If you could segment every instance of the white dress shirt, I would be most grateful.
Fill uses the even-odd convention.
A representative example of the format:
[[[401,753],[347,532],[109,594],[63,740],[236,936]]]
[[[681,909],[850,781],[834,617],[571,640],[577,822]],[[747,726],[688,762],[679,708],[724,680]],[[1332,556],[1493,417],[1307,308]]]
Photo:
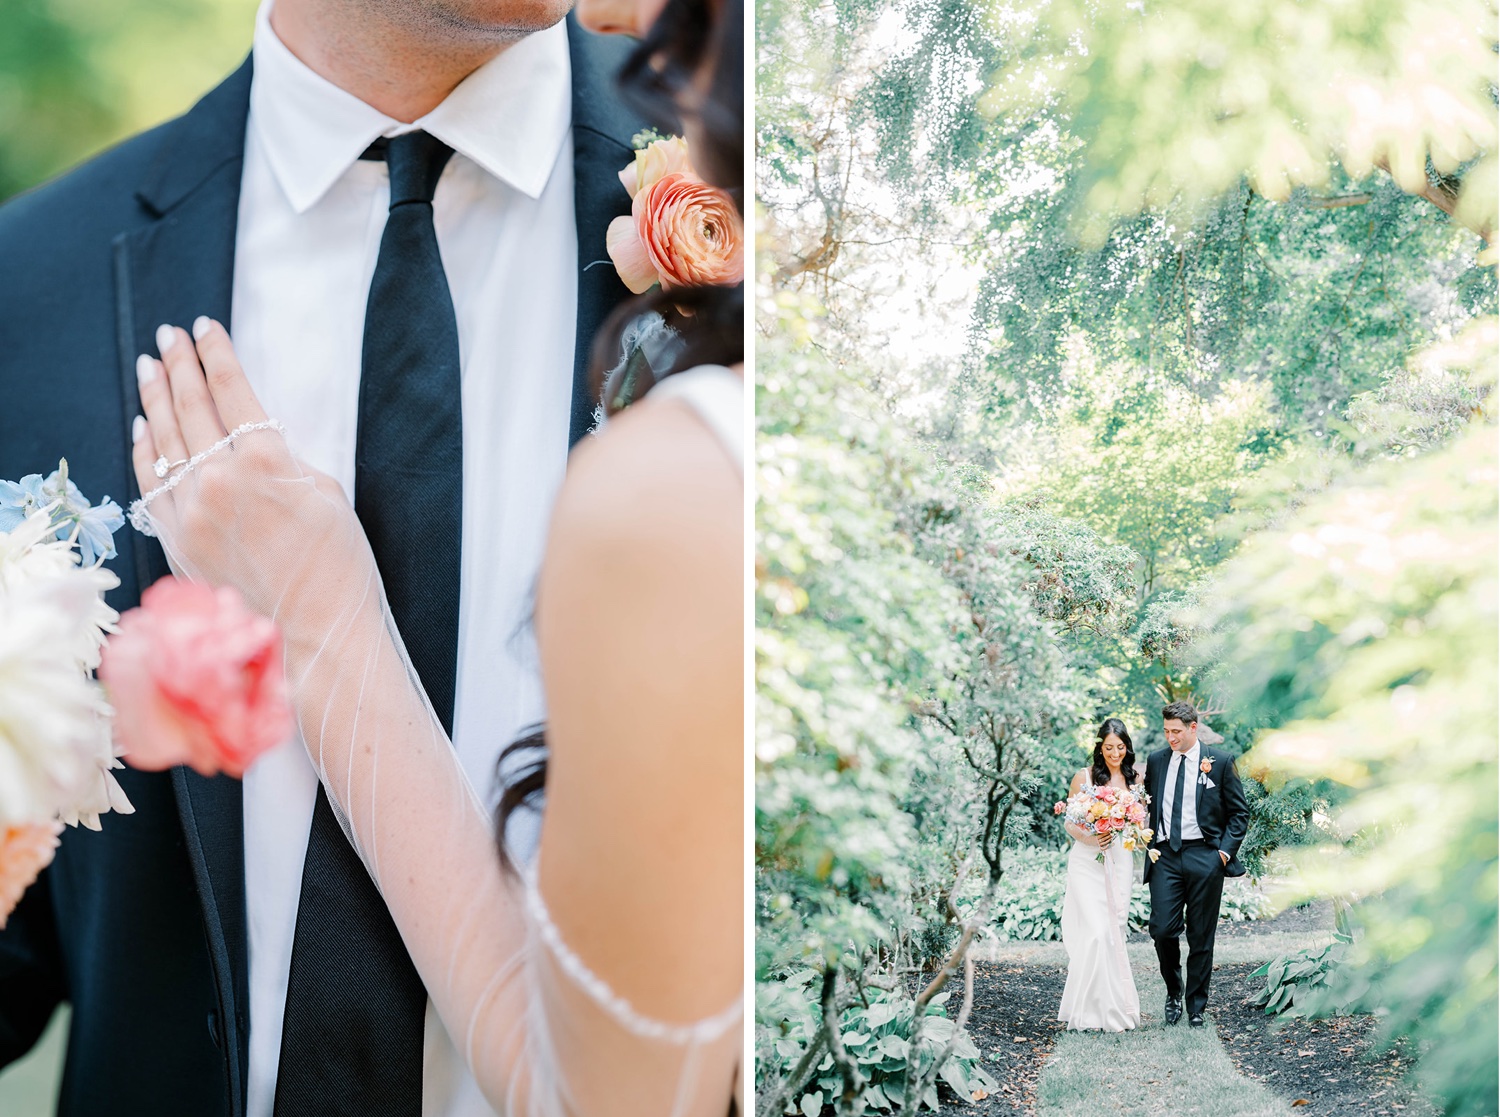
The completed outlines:
[[[1185,840],[1201,839],[1203,835],[1198,825],[1196,814],[1196,790],[1200,759],[1200,746],[1196,743],[1184,754],[1174,752],[1169,760],[1163,796],[1162,813],[1163,841],[1171,837],[1170,832],[1177,775],[1179,767],[1185,763],[1189,766],[1184,778],[1184,796],[1181,821],[1181,838]]]
[[[234,266],[232,331],[245,371],[267,412],[285,423],[294,452],[353,492],[358,391],[365,305],[388,209],[387,166],[358,158],[374,139],[421,127],[454,148],[434,198],[434,223],[456,313],[461,360],[464,461],[462,539],[432,539],[433,547],[462,546],[454,743],[471,782],[493,802],[498,751],[545,714],[529,629],[531,594],[551,508],[567,458],[577,298],[577,256],[571,136],[571,73],[566,28],[561,24],[518,42],[471,75],[432,113],[408,127],[322,79],[293,55],[270,28],[268,0],[259,11]],[[266,754],[244,779],[244,834],[250,974],[248,1117],[271,1117],[300,888],[317,780],[299,739]],[[490,1113],[429,1007],[423,1117],[474,1117]]]

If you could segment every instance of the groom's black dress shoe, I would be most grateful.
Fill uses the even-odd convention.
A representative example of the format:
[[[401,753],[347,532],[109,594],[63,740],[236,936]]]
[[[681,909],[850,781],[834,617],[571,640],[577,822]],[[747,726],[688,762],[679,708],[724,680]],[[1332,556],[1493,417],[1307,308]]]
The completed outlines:
[[[1189,1016],[1189,1027],[1202,1027],[1205,1025],[1204,1015],[1201,1013],[1194,1013]]]
[[[1180,1000],[1175,1000],[1169,997],[1165,1003],[1165,1021],[1167,1025],[1175,1025],[1180,1021],[1183,1010],[1183,1002]]]

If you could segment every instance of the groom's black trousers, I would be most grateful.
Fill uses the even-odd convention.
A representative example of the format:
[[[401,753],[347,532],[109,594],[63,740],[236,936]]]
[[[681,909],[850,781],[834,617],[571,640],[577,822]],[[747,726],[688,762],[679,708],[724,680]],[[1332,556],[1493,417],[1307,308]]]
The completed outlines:
[[[1183,999],[1179,939],[1186,922],[1188,949],[1185,1005],[1188,1015],[1204,1012],[1207,1002],[1215,936],[1225,876],[1223,862],[1217,850],[1201,839],[1184,841],[1179,853],[1166,845],[1154,846],[1162,854],[1153,867],[1149,885],[1151,904],[1149,931],[1154,941],[1168,997]]]

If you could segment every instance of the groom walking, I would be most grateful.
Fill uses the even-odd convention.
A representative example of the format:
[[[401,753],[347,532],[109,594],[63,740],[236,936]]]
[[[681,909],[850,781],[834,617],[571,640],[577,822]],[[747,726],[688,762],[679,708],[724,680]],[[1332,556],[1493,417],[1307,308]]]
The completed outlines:
[[[1170,747],[1153,753],[1147,760],[1146,786],[1151,797],[1151,827],[1156,837],[1143,874],[1151,895],[1150,935],[1154,940],[1166,989],[1165,1020],[1175,1026],[1183,1014],[1184,991],[1180,967],[1179,937],[1184,929],[1184,911],[1188,944],[1186,1003],[1190,1027],[1203,1027],[1213,960],[1213,949],[1224,877],[1245,874],[1236,856],[1249,824],[1248,806],[1231,756],[1198,742],[1198,714],[1191,702],[1175,701],[1163,707],[1164,732]]]

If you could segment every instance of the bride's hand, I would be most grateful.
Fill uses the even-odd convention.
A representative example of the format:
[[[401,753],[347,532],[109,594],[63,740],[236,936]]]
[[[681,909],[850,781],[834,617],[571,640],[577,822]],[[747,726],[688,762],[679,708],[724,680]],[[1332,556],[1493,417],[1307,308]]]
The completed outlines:
[[[338,482],[295,459],[279,430],[261,429],[238,436],[231,445],[207,455],[172,490],[157,493],[149,505],[149,515],[174,570],[182,578],[238,588],[252,609],[278,620],[292,642],[302,621],[309,639],[322,639],[330,606],[368,592],[373,561],[358,522]],[[167,479],[186,468],[182,463],[213,448],[239,427],[269,421],[238,363],[229,336],[219,324],[202,317],[193,325],[197,341],[181,328],[162,326],[156,338],[164,359],[139,358],[137,368],[145,423],[135,423],[133,463],[140,491],[147,495],[165,483],[154,471],[159,457],[174,466]]]
[[[1107,850],[1112,844],[1114,837],[1114,831],[1111,830],[1097,835],[1097,842],[1101,850]]]

